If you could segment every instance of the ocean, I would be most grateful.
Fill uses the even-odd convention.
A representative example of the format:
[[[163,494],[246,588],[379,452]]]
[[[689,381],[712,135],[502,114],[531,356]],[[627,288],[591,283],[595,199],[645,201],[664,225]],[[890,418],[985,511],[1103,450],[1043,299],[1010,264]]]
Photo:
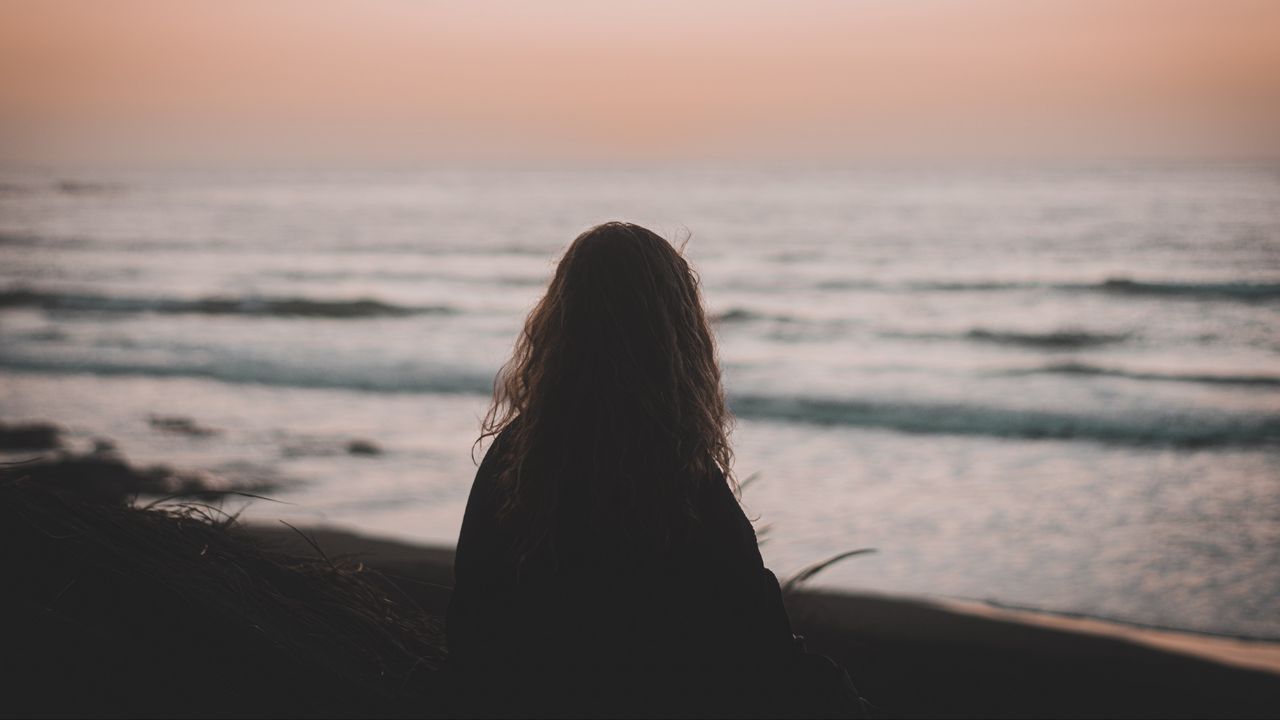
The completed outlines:
[[[279,484],[268,499],[233,501],[251,520],[333,524],[380,535],[435,542],[454,541],[481,447],[472,448],[495,374],[567,242],[590,225],[615,218],[637,222],[687,246],[714,321],[736,428],[737,474],[767,562],[783,577],[836,553],[866,546],[877,551],[830,567],[813,583],[862,591],[973,599],[1209,633],[1280,639],[1280,173],[1269,167],[1145,165],[1054,168],[696,169],[597,170],[5,174],[0,183],[0,421],[56,421],[80,444],[108,437],[133,464],[162,463],[215,477],[269,479]],[[155,416],[188,418],[207,434],[171,433]],[[381,454],[348,453],[354,440],[373,442]]]

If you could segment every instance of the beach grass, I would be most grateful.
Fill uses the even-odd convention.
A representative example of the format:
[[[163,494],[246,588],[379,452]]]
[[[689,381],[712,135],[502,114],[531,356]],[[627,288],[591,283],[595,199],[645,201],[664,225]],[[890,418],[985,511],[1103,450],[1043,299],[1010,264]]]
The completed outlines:
[[[433,672],[445,656],[441,624],[384,576],[358,562],[322,554],[309,560],[272,550],[248,535],[228,532],[236,520],[206,505],[162,503],[143,506],[97,502],[48,482],[33,482],[18,467],[5,470],[0,478],[0,564],[6,577],[3,614],[5,694],[2,715],[283,715],[430,715]]]

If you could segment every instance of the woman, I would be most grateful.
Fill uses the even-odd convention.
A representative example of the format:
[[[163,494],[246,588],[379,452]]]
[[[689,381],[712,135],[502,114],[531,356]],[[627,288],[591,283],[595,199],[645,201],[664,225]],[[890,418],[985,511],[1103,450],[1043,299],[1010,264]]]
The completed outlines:
[[[494,438],[475,478],[458,543],[454,591],[447,618],[451,663],[462,688],[462,712],[571,715],[807,714],[833,708],[795,705],[810,679],[790,626],[776,577],[764,567],[753,530],[734,497],[730,424],[710,327],[701,305],[697,277],[684,258],[662,238],[637,225],[613,222],[579,235],[564,255],[545,295],[529,315],[512,359],[499,376],[480,439]],[[856,712],[856,700],[840,695],[835,709]]]

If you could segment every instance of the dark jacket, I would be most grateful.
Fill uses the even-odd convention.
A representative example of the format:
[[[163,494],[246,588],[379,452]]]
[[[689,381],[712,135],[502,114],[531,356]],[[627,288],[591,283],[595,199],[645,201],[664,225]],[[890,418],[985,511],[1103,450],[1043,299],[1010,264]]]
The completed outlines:
[[[481,715],[778,715],[798,653],[776,576],[764,567],[754,531],[722,476],[705,481],[698,496],[698,522],[689,535],[664,552],[646,552],[626,543],[626,535],[581,524],[560,534],[553,558],[535,556],[518,565],[511,550],[515,539],[498,518],[497,477],[504,439],[500,435],[482,461],[471,491],[457,547],[454,591],[448,612],[449,670],[457,681],[460,712]]]

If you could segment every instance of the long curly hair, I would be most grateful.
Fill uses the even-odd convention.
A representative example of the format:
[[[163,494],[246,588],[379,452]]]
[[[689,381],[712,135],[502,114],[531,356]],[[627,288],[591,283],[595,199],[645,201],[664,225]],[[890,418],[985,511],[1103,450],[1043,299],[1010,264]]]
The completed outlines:
[[[546,292],[528,316],[510,359],[495,378],[493,398],[477,442],[500,435],[497,480],[499,521],[510,529],[519,557],[556,544],[559,529],[571,525],[611,534],[636,547],[667,548],[698,521],[697,495],[707,482],[724,482],[736,489],[729,440],[733,419],[726,405],[713,335],[701,302],[698,277],[680,251],[654,232],[634,224],[610,221],[578,235],[562,257]]]

